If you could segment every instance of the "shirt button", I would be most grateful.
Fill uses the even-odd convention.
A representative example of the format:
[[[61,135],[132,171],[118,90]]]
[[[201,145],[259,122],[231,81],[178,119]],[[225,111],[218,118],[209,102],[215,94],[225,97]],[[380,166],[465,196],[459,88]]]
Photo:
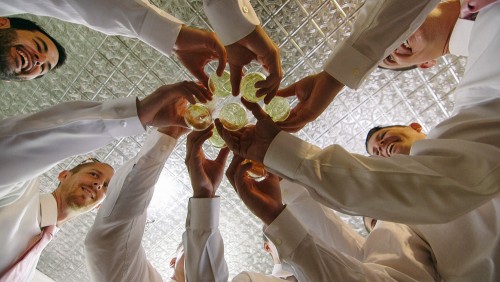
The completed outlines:
[[[282,244],[282,240],[280,239],[276,239],[275,244],[278,246]]]
[[[122,127],[126,127],[127,126],[127,122],[123,120],[121,122],[120,120],[120,124]]]
[[[249,11],[248,7],[247,6],[243,6],[242,9],[244,13],[248,13]]]

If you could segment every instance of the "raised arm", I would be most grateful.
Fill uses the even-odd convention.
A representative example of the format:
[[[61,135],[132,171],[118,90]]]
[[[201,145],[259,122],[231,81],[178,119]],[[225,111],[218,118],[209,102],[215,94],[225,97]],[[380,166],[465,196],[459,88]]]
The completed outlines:
[[[93,281],[161,281],[161,277],[148,261],[141,243],[147,216],[147,209],[154,193],[154,187],[165,163],[175,146],[177,139],[184,129],[177,129],[172,127],[167,135],[156,131],[151,133],[137,156],[125,163],[114,175],[108,188],[108,194],[101,206],[94,222],[85,239],[85,247],[88,270]],[[169,187],[159,187],[159,189],[169,189]]]
[[[185,278],[186,282],[209,281],[217,281],[224,282],[228,281],[228,270],[226,262],[224,258],[224,247],[219,228],[220,198],[215,195],[216,191],[222,180],[225,164],[229,151],[227,148],[222,149],[215,160],[207,160],[204,155],[202,148],[203,143],[211,136],[213,125],[204,131],[194,132],[188,135],[186,154],[186,163],[189,173],[193,190],[193,196],[189,201],[186,222],[186,230],[183,234]]]

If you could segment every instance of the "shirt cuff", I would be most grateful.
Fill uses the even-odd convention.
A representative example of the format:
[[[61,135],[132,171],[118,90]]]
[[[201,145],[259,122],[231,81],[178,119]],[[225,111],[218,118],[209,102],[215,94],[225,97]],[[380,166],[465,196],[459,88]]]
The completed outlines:
[[[353,89],[357,89],[371,72],[378,64],[378,62],[372,60],[361,53],[347,43],[343,43],[333,51],[334,52],[327,61],[324,66],[324,70],[341,83],[346,86]]]
[[[139,39],[164,54],[168,55],[172,54],[172,50],[182,26],[183,22],[162,10],[148,3],[141,2],[140,5],[147,5],[148,11],[144,19],[144,21],[138,34]]]
[[[281,259],[289,258],[294,251],[300,243],[307,236],[307,232],[298,220],[292,214],[286,206],[285,208],[272,223],[268,226],[264,232],[269,239],[274,243],[277,249]]]
[[[315,146],[303,141],[299,138],[283,131],[281,131],[274,139],[271,143],[264,158],[264,165],[272,170],[289,179],[295,179],[296,172],[300,167],[305,156],[311,151],[311,148]]]
[[[238,41],[254,31],[257,25],[260,25],[260,21],[257,16],[253,8],[248,0],[224,0],[214,1],[204,0],[204,10],[211,25],[224,45],[229,45]]]
[[[107,130],[113,138],[126,137],[141,134],[145,132],[145,130],[138,116],[137,109],[137,102],[135,97],[128,97],[126,98],[116,99],[103,102],[101,116],[105,124]]]
[[[186,221],[186,229],[199,229],[203,230],[214,229],[218,228],[219,224],[220,202],[219,196],[214,198],[190,198],[188,206],[188,213]]]

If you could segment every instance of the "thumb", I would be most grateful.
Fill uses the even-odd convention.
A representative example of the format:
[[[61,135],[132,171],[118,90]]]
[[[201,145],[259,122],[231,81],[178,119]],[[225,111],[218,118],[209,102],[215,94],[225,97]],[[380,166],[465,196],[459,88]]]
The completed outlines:
[[[262,120],[268,118],[270,118],[268,114],[256,103],[250,102],[243,98],[241,98],[241,100],[243,104],[247,109],[251,111],[254,116],[255,116],[257,120]]]

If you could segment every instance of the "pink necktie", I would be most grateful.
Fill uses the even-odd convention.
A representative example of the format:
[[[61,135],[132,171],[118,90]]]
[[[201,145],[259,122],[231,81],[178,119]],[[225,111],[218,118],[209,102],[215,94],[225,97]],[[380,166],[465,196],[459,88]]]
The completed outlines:
[[[35,268],[42,251],[53,238],[55,231],[56,227],[53,225],[45,227],[41,233],[32,239],[29,245],[30,246],[18,260],[0,277],[0,282],[13,282],[28,281],[29,275],[33,272]]]

